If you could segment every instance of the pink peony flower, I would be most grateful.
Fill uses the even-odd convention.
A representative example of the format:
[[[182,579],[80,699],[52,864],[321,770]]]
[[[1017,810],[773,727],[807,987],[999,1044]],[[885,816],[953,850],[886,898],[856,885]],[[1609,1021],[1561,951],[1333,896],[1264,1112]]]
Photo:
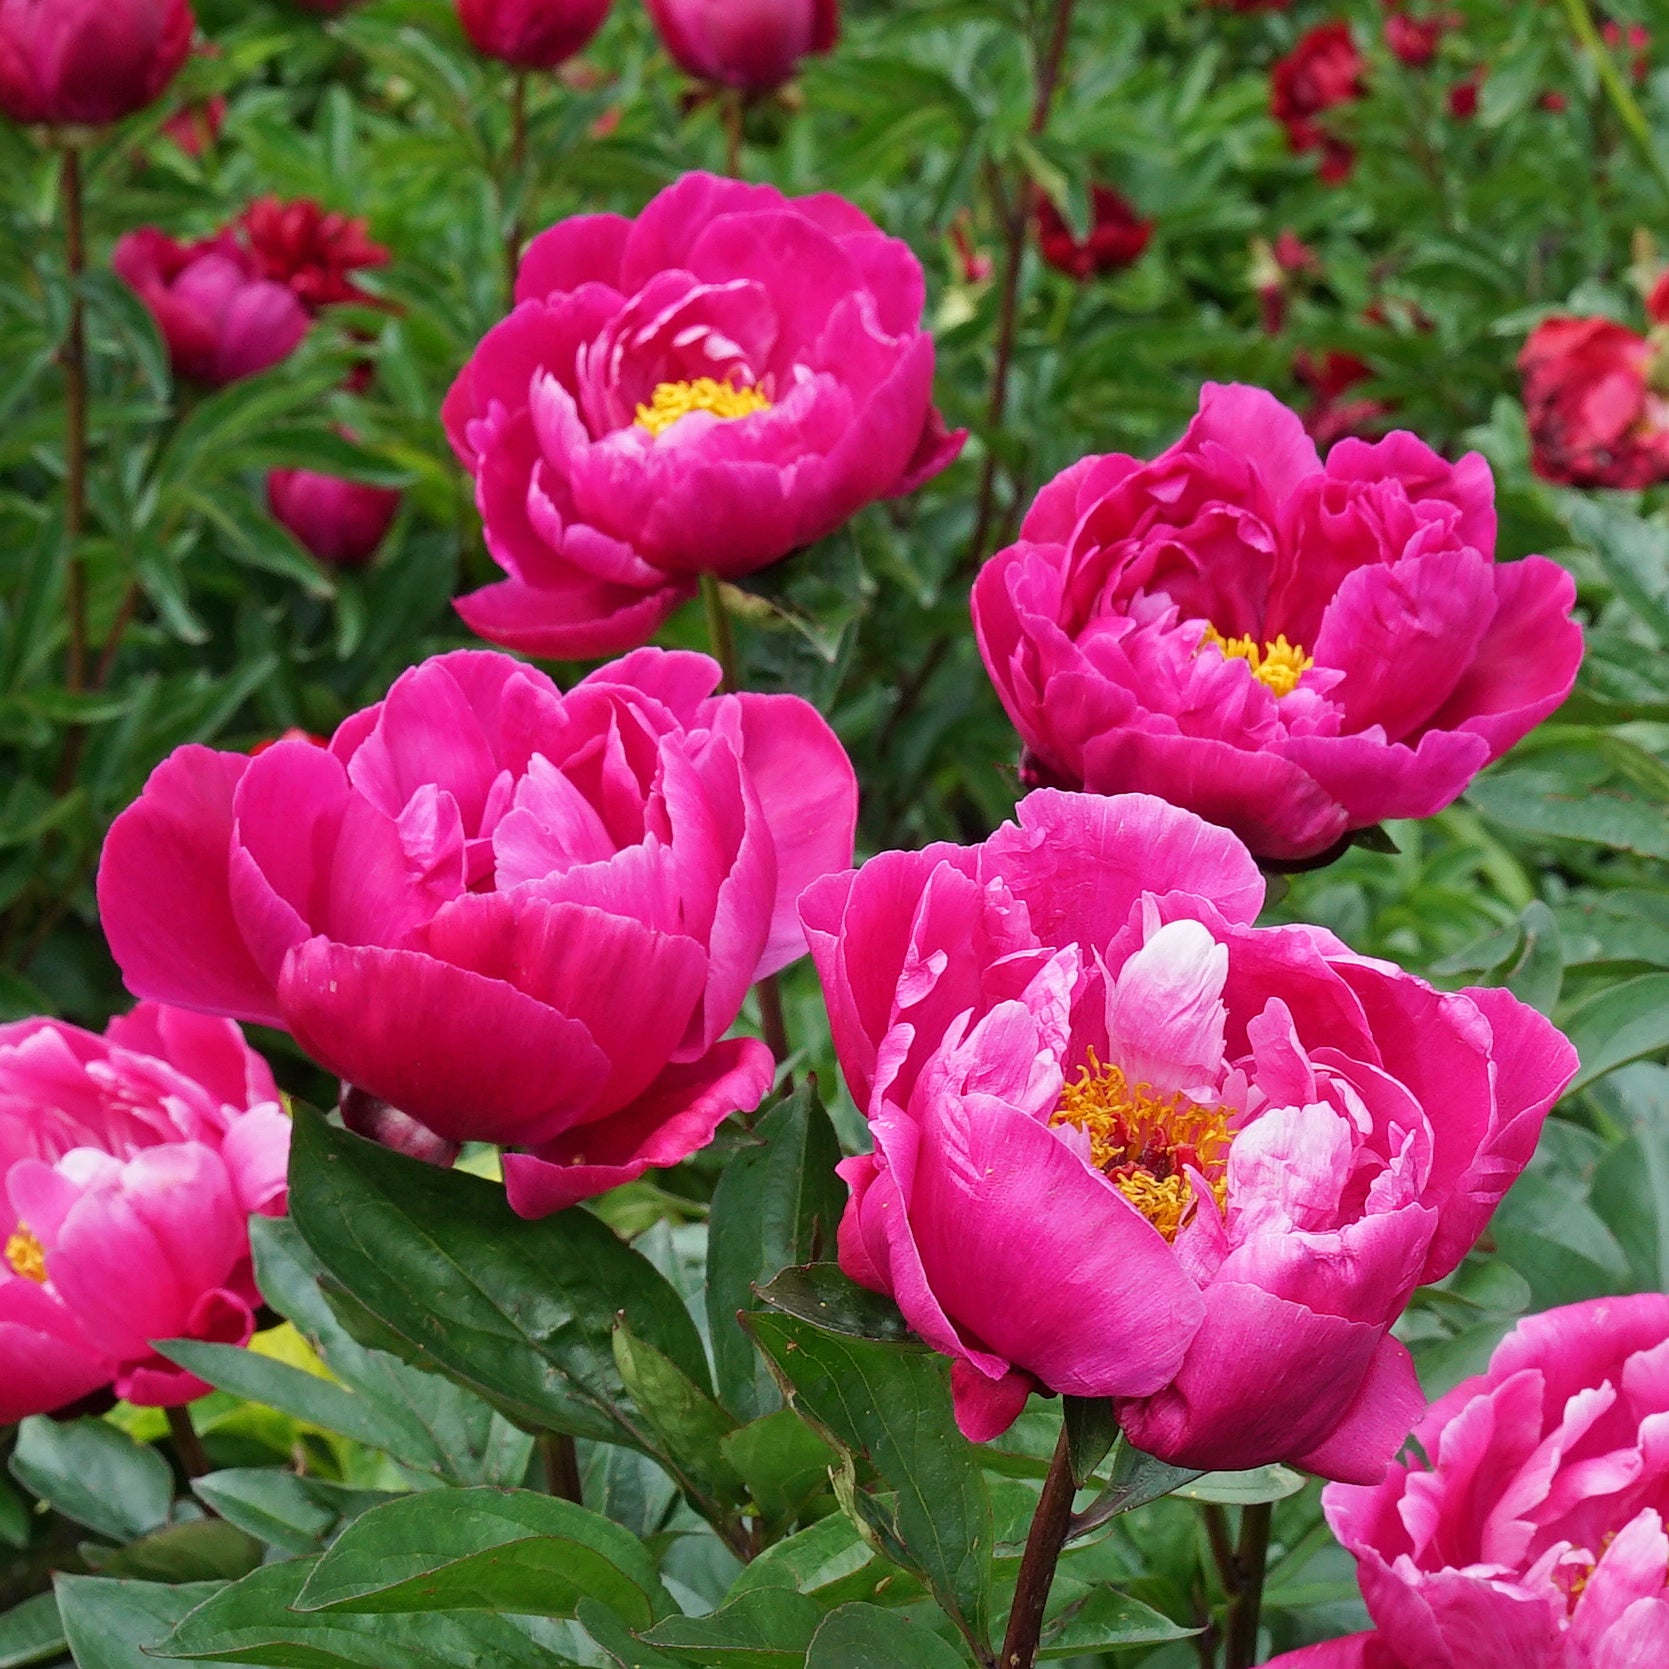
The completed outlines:
[[[1298,417],[1261,389],[1206,385],[1197,416],[1179,442],[1151,463],[1116,454],[1082,460],[1041,491],[1014,546],[990,559],[973,587],[973,618],[986,666],[1028,749],[1027,780],[1100,792],[1150,791],[1232,829],[1262,858],[1297,861],[1326,851],[1354,827],[1436,813],[1567,696],[1583,653],[1570,576],[1543,557],[1496,565],[1492,476],[1476,453],[1451,465],[1405,431],[1374,443],[1342,439],[1322,464]]]
[[[804,56],[832,51],[839,37],[839,0],[646,0],[650,16],[670,56],[688,73],[696,78],[757,93],[769,93],[793,77]]]
[[[1497,1348],[1486,1371],[1434,1403],[1413,1434],[1419,1447],[1373,1488],[1332,1486],[1323,1494],[1328,1520],[1358,1562],[1358,1577],[1377,1631],[1283,1655],[1278,1669],[1652,1669],[1669,1661],[1669,1537],[1664,1519],[1669,1463],[1662,1436],[1669,1427],[1669,1297],[1656,1293],[1595,1300],[1528,1317]]]
[[[138,111],[159,98],[189,55],[195,21],[187,0],[0,0],[0,109],[15,122],[100,127]]]
[[[184,746],[164,761],[106,839],[98,885],[102,923],[130,989],[198,1009],[285,1027],[325,1067],[449,1141],[484,1140],[533,1149],[504,1161],[512,1204],[538,1216],[695,1152],[730,1111],[754,1107],[774,1078],[770,1051],[753,1039],[724,1039],[752,982],[805,952],[793,901],[810,881],[851,861],[857,784],[841,746],[814,708],[794,696],[711,696],[719,670],[705,655],[643,650],[592,675],[566,694],[539,671],[497,653],[456,651],[404,673],[384,701],[345,720],[326,749],[283,738],[254,758]]]
[[[1576,1069],[1575,1051],[1546,1020],[1501,989],[1442,994],[1390,964],[1358,956],[1318,927],[1253,928],[1264,885],[1251,855],[1228,833],[1148,795],[1096,797],[1040,790],[985,844],[882,854],[854,873],[823,878],[800,900],[844,1075],[873,1132],[874,1152],[841,1165],[852,1194],[839,1234],[840,1264],[853,1279],[893,1297],[916,1332],[950,1358],[959,1424],[976,1441],[1004,1431],[1033,1389],[1113,1399],[1132,1443],[1178,1466],[1233,1470],[1284,1460],[1334,1479],[1377,1481],[1423,1405],[1406,1350],[1387,1332],[1417,1286],[1455,1268],[1530,1155],[1547,1111]]]
[[[458,17],[477,52],[525,70],[551,70],[582,50],[598,32],[609,10],[610,0],[457,0]]]
[[[155,227],[146,227],[126,234],[116,243],[111,266],[149,309],[166,341],[176,376],[215,387],[255,374],[287,358],[307,333],[309,317],[287,285],[261,277],[252,257],[228,230],[191,245],[182,245]]]
[[[231,1022],[143,1003],[97,1035],[56,1020],[36,1019],[0,1026],[0,1172],[10,1213],[0,1279],[0,1424],[59,1408],[108,1384],[129,1401],[150,1405],[179,1404],[209,1388],[153,1351],[152,1341],[184,1336],[242,1345],[252,1336],[258,1295],[251,1273],[247,1217],[282,1213],[290,1128],[270,1072]]]
[[[833,195],[789,200],[773,189],[693,173],[658,195],[635,222],[606,213],[567,220],[535,239],[521,263],[515,311],[487,335],[449,393],[442,413],[455,451],[474,475],[489,550],[510,578],[458,600],[459,613],[483,637],[532,654],[571,657],[612,653],[644,641],[693,590],[699,572],[743,576],[833,531],[868,501],[909,492],[954,459],[964,436],[947,435],[931,403],[934,345],[920,327],[925,281],[913,253]]]
[[[270,471],[266,484],[270,512],[318,561],[340,567],[358,567],[368,563],[382,542],[398,510],[401,498],[399,490],[379,488],[365,483],[300,469]]]

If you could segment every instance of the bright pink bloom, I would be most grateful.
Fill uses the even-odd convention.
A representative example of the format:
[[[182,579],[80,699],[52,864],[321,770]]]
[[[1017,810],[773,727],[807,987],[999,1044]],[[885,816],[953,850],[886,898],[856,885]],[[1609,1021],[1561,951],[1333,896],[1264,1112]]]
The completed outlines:
[[[1145,794],[1103,798],[1040,790],[984,845],[883,853],[855,873],[822,879],[800,900],[844,1075],[874,1135],[875,1152],[841,1165],[852,1194],[840,1232],[840,1264],[853,1279],[893,1296],[916,1332],[954,1360],[952,1383],[961,1428],[978,1441],[1006,1429],[1032,1389],[1118,1399],[1122,1427],[1137,1447],[1177,1464],[1215,1471],[1286,1460],[1331,1478],[1377,1481],[1422,1407],[1407,1351],[1387,1334],[1415,1287],[1455,1268],[1532,1152],[1545,1114],[1575,1069],[1575,1051],[1545,1019],[1500,989],[1442,994],[1390,964],[1357,956],[1321,928],[1253,928],[1265,888],[1252,856],[1228,833]]]
[[[752,983],[805,951],[792,902],[812,879],[851,862],[857,784],[840,744],[815,710],[795,696],[711,696],[719,668],[704,655],[643,650],[592,675],[566,694],[535,668],[487,651],[441,655],[401,675],[384,701],[345,720],[326,749],[283,738],[254,758],[187,745],[165,759],[107,837],[98,881],[101,921],[130,988],[194,1008],[285,1027],[325,1067],[453,1142],[478,1139],[534,1149],[504,1162],[513,1205],[538,1216],[696,1151],[731,1111],[753,1107],[772,1083],[773,1060],[760,1042],[725,1038]]]
[[[670,56],[689,74],[700,79],[758,93],[768,93],[793,77],[805,55],[830,52],[839,36],[839,0],[645,0],[651,17]]]
[[[1648,379],[1654,352],[1651,342],[1611,319],[1555,316],[1538,325],[1528,338],[1518,360],[1535,473],[1550,481],[1573,486],[1639,489],[1669,478],[1669,404]]]
[[[1092,226],[1086,238],[1080,242],[1053,201],[1041,196],[1037,215],[1039,248],[1045,260],[1056,269],[1080,280],[1121,270],[1138,260],[1151,239],[1154,223],[1140,217],[1128,199],[1113,189],[1098,184],[1092,187]]]
[[[182,245],[152,226],[124,234],[113,251],[112,266],[149,309],[166,341],[176,376],[216,387],[262,371],[288,357],[306,334],[309,316],[286,285],[260,276],[252,257],[228,230],[191,245]]]
[[[0,1423],[57,1409],[107,1384],[129,1401],[153,1405],[185,1403],[209,1388],[153,1351],[152,1341],[180,1337],[246,1344],[260,1300],[251,1273],[247,1217],[283,1212],[290,1126],[269,1070],[230,1021],[143,1003],[97,1035],[55,1020],[36,1019],[0,1026],[0,1175],[9,1212],[0,1271]]]
[[[266,481],[270,513],[319,561],[335,566],[358,567],[368,562],[381,544],[400,506],[400,492],[306,470],[273,470]]]
[[[472,45],[483,55],[526,70],[551,70],[582,50],[596,34],[609,10],[610,0],[457,0],[458,14]]]
[[[259,276],[285,284],[311,314],[330,304],[373,301],[350,277],[356,270],[386,265],[390,251],[370,239],[366,219],[326,210],[314,199],[284,201],[273,196],[253,200],[237,223]]]
[[[974,585],[973,618],[987,668],[1027,747],[1027,780],[1100,792],[1150,791],[1233,829],[1260,857],[1294,861],[1324,852],[1351,830],[1392,818],[1429,816],[1455,800],[1476,774],[1564,701],[1583,653],[1569,574],[1540,556],[1496,565],[1492,475],[1476,453],[1452,465],[1405,431],[1371,444],[1346,438],[1321,462],[1298,417],[1261,389],[1207,384],[1196,419],[1177,443],[1151,463],[1118,454],[1083,459],[1041,491],[1014,546],[990,559]]]
[[[1669,1490],[1669,1297],[1655,1293],[1593,1300],[1526,1318],[1497,1348],[1487,1370],[1434,1403],[1413,1434],[1420,1447],[1372,1488],[1333,1486],[1323,1494],[1328,1520],[1358,1562],[1358,1576],[1377,1631],[1283,1656],[1279,1669],[1652,1669],[1669,1662],[1669,1538],[1664,1521]]]
[[[483,637],[529,653],[573,658],[609,653],[643,642],[693,591],[700,571],[735,577],[752,572],[833,531],[870,500],[908,493],[955,458],[964,436],[948,436],[932,404],[933,340],[921,330],[924,278],[913,253],[835,195],[789,200],[773,189],[692,173],[658,195],[635,222],[609,214],[574,217],[539,236],[522,259],[515,311],[485,338],[449,393],[442,412],[454,450],[473,473],[489,551],[511,578],[459,600],[459,613]]]
[[[188,57],[195,21],[187,0],[0,0],[0,110],[17,122],[72,126],[103,126],[138,111],[158,99]]]

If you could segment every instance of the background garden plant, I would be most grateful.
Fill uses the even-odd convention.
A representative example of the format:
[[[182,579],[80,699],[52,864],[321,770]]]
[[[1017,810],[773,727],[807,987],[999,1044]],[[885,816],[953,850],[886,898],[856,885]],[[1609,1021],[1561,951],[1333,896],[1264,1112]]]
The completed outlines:
[[[1669,1275],[1669,15],[1647,0],[0,0],[0,1660],[135,1665],[1248,1665],[1283,1653],[1314,1669],[1469,1664],[1480,1577],[1550,1669],[1652,1662],[1668,1572],[1653,1498],[1567,1513],[1556,1465],[1533,1524],[1485,1501],[1451,1540],[1402,1547],[1371,1476],[1422,1413],[1435,1496],[1498,1404],[1509,1450],[1612,1398],[1584,1453],[1649,1477]],[[1249,580],[1296,550],[1342,552],[1385,586],[1318,650]],[[1233,1304],[1282,1305],[1313,1360],[1336,1348],[1365,1388],[1327,1409],[1250,1348]],[[1156,465],[1199,409],[1202,384],[1271,392],[1208,463]],[[1047,1199],[995,1196],[1058,1167],[1104,1225],[1076,1246]],[[1347,794],[1288,703],[1345,712],[1340,741],[1369,759]],[[1457,754],[1413,796],[1352,797],[1412,744]],[[1165,663],[1113,662],[1158,588],[1180,611]],[[1038,595],[1064,551],[1094,606],[1057,618]],[[1028,1157],[985,1195],[959,1131]],[[1338,1166],[1283,1117],[1325,1105]]]

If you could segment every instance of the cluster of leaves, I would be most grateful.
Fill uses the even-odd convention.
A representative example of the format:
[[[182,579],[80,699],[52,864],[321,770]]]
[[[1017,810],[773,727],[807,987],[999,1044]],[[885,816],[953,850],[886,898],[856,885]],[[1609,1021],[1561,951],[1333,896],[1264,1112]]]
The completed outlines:
[[[847,531],[729,593],[751,687],[799,690],[829,714],[860,768],[866,848],[985,835],[1015,801],[1014,744],[966,629],[971,565],[1013,530],[1037,486],[1087,451],[1151,451],[1178,431],[1203,377],[1251,379],[1303,404],[1299,354],[1354,353],[1372,369],[1362,391],[1439,447],[1483,449],[1497,472],[1504,558],[1546,550],[1578,574],[1590,652],[1572,703],[1451,811],[1293,884],[1277,908],[1446,984],[1506,984],[1572,1033],[1583,1073],[1484,1246],[1404,1323],[1429,1392],[1456,1383],[1524,1311],[1669,1282],[1669,833],[1669,520],[1659,496],[1562,493],[1533,479],[1512,362],[1525,330],[1555,307],[1637,320],[1636,284],[1666,201],[1558,6],[1455,0],[1437,64],[1410,69],[1377,45],[1382,0],[1304,0],[1270,13],[1158,0],[1078,7],[1048,122],[1038,124],[1038,73],[1056,8],[1039,0],[846,0],[842,49],[746,116],[744,170],[793,191],[841,190],[915,247],[928,270],[945,414],[975,431],[966,459],[911,502],[868,510]],[[998,1638],[1061,1415],[1037,1402],[998,1446],[968,1446],[951,1422],[944,1365],[832,1272],[837,1152],[862,1140],[850,1101],[800,1091],[678,1172],[536,1225],[514,1219],[493,1180],[421,1168],[300,1115],[291,1221],[256,1225],[258,1281],[277,1322],[254,1351],[169,1347],[218,1391],[193,1411],[213,1469],[188,1479],[142,1412],[20,1427],[0,1500],[0,1663],[341,1665],[546,1664],[842,1669],[967,1663]],[[526,170],[512,167],[506,72],[471,57],[445,0],[374,0],[328,24],[276,3],[198,0],[219,57],[194,60],[170,98],[227,97],[222,138],[193,160],[160,132],[168,104],[117,129],[90,156],[91,520],[92,689],[66,688],[60,348],[72,301],[54,209],[55,160],[19,130],[0,134],[0,1010],[99,1022],[126,1002],[98,935],[90,883],[104,829],[162,755],[184,741],[243,748],[293,725],[322,734],[421,656],[469,641],[448,599],[496,575],[436,417],[449,380],[505,306],[506,237],[583,208],[631,210],[688,167],[723,165],[724,122],[665,62],[641,8],[623,0],[580,71],[532,84]],[[1350,1568],[1296,1477],[1156,1478],[1086,1421],[1075,1447],[1081,1481],[1126,1508],[1071,1542],[1051,1606],[1044,1656],[1172,1669],[1207,1661],[1225,1601],[1209,1515],[1278,1496],[1265,1623],[1277,1648],[1346,1631],[1362,1617]],[[113,237],[142,222],[202,234],[265,192],[364,214],[395,259],[367,280],[385,306],[336,310],[289,362],[207,398],[175,388],[152,321],[104,265]],[[1081,230],[1092,180],[1116,184],[1157,227],[1130,270],[1081,285],[1024,254],[1005,401],[990,398],[1015,203],[1039,189]],[[1358,153],[1349,183],[1328,187],[1267,116],[1269,67],[1310,25],[1348,18],[1369,55],[1366,98],[1329,116]],[[296,465],[404,488],[406,508],[374,567],[327,572],[262,511],[262,473]],[[786,990],[797,1067],[837,1082],[814,977],[796,967]],[[1271,331],[1259,252],[1290,228],[1314,253]],[[263,1036],[289,1088],[321,1102],[331,1092],[278,1036]],[[1638,90],[1653,131],[1669,138],[1669,66]],[[1475,116],[1454,116],[1447,94],[1486,67]],[[702,646],[693,609],[662,640]],[[996,266],[972,273],[952,233]]]

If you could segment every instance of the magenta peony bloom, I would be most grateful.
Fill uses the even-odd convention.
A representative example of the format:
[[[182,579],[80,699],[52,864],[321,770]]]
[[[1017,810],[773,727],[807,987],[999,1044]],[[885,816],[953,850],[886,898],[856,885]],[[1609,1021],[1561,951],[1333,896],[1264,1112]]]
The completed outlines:
[[[187,0],[0,0],[0,109],[15,122],[97,127],[114,122],[151,104],[162,94],[189,55],[195,21]]]
[[[497,653],[456,651],[404,673],[384,701],[345,720],[327,748],[283,738],[253,758],[183,746],[162,763],[107,837],[97,886],[103,925],[130,988],[192,1007],[285,1027],[325,1067],[449,1141],[484,1140],[533,1149],[504,1161],[512,1204],[538,1216],[695,1152],[731,1111],[754,1107],[773,1081],[771,1053],[754,1039],[724,1039],[752,982],[805,952],[793,901],[811,880],[851,862],[857,791],[849,761],[817,711],[795,696],[711,696],[719,670],[705,655],[643,650],[592,675],[565,695],[539,671]]]
[[[841,1165],[852,1194],[840,1232],[840,1264],[853,1279],[892,1296],[924,1340],[950,1357],[959,1423],[977,1441],[1004,1431],[1033,1389],[1117,1400],[1121,1425],[1137,1447],[1183,1467],[1237,1470],[1280,1460],[1351,1482],[1377,1481],[1423,1406],[1406,1349],[1387,1334],[1415,1287],[1453,1270],[1531,1154],[1545,1114],[1576,1069],[1575,1051],[1546,1020],[1501,989],[1442,994],[1390,964],[1359,957],[1318,927],[1254,928],[1264,885],[1251,855],[1228,833],[1148,795],[1097,797],[1040,790],[984,845],[884,853],[854,873],[821,879],[800,900],[842,1067],[876,1150]]]
[[[0,1172],[11,1214],[0,1269],[0,1424],[57,1409],[106,1385],[133,1403],[163,1405],[187,1402],[209,1388],[156,1353],[151,1342],[184,1336],[242,1345],[251,1337],[259,1297],[251,1273],[247,1217],[282,1213],[290,1127],[269,1070],[231,1022],[143,1003],[100,1036],[56,1020],[36,1019],[0,1026]]]
[[[1261,858],[1296,861],[1328,851],[1352,828],[1435,813],[1566,698],[1583,654],[1570,575],[1543,557],[1496,565],[1492,476],[1476,453],[1451,465],[1405,431],[1375,442],[1340,440],[1323,465],[1298,416],[1260,389],[1206,385],[1197,416],[1179,441],[1151,463],[1118,454],[1083,459],[1041,491],[1014,546],[990,559],[973,587],[973,621],[990,677],[1027,747],[1027,780],[1097,792],[1150,791],[1234,830]]]
[[[909,492],[955,457],[963,437],[947,435],[931,403],[934,345],[920,327],[925,281],[913,253],[833,195],[789,200],[773,189],[693,173],[658,195],[635,222],[606,213],[567,220],[535,239],[521,264],[515,311],[487,335],[449,393],[442,413],[455,451],[474,475],[489,550],[510,578],[459,600],[459,613],[483,637],[532,654],[572,657],[612,653],[643,642],[693,590],[699,572],[743,576],[833,531],[868,501]]]
[[[649,12],[668,54],[693,77],[759,94],[771,92],[794,76],[804,56],[830,52],[839,37],[839,0],[646,0]]]
[[[269,473],[266,486],[270,512],[317,560],[334,566],[358,567],[368,562],[381,544],[398,510],[401,497],[399,491],[306,470],[276,470]]]
[[[113,251],[112,267],[149,309],[165,339],[176,376],[215,387],[252,375],[284,360],[304,338],[310,321],[301,303],[285,284],[261,277],[252,257],[229,231],[191,245],[183,245],[152,226],[124,234]]]
[[[554,68],[586,47],[600,28],[609,9],[610,0],[457,0],[458,15],[476,51],[521,69],[546,70]]]
[[[1486,1371],[1435,1402],[1413,1434],[1419,1447],[1373,1488],[1331,1487],[1323,1494],[1328,1520],[1358,1561],[1358,1576],[1377,1631],[1291,1653],[1274,1661],[1283,1669],[1652,1669],[1669,1662],[1669,1538],[1665,1521],[1669,1458],[1662,1439],[1669,1426],[1669,1297],[1654,1293],[1593,1300],[1527,1318],[1497,1348]]]

